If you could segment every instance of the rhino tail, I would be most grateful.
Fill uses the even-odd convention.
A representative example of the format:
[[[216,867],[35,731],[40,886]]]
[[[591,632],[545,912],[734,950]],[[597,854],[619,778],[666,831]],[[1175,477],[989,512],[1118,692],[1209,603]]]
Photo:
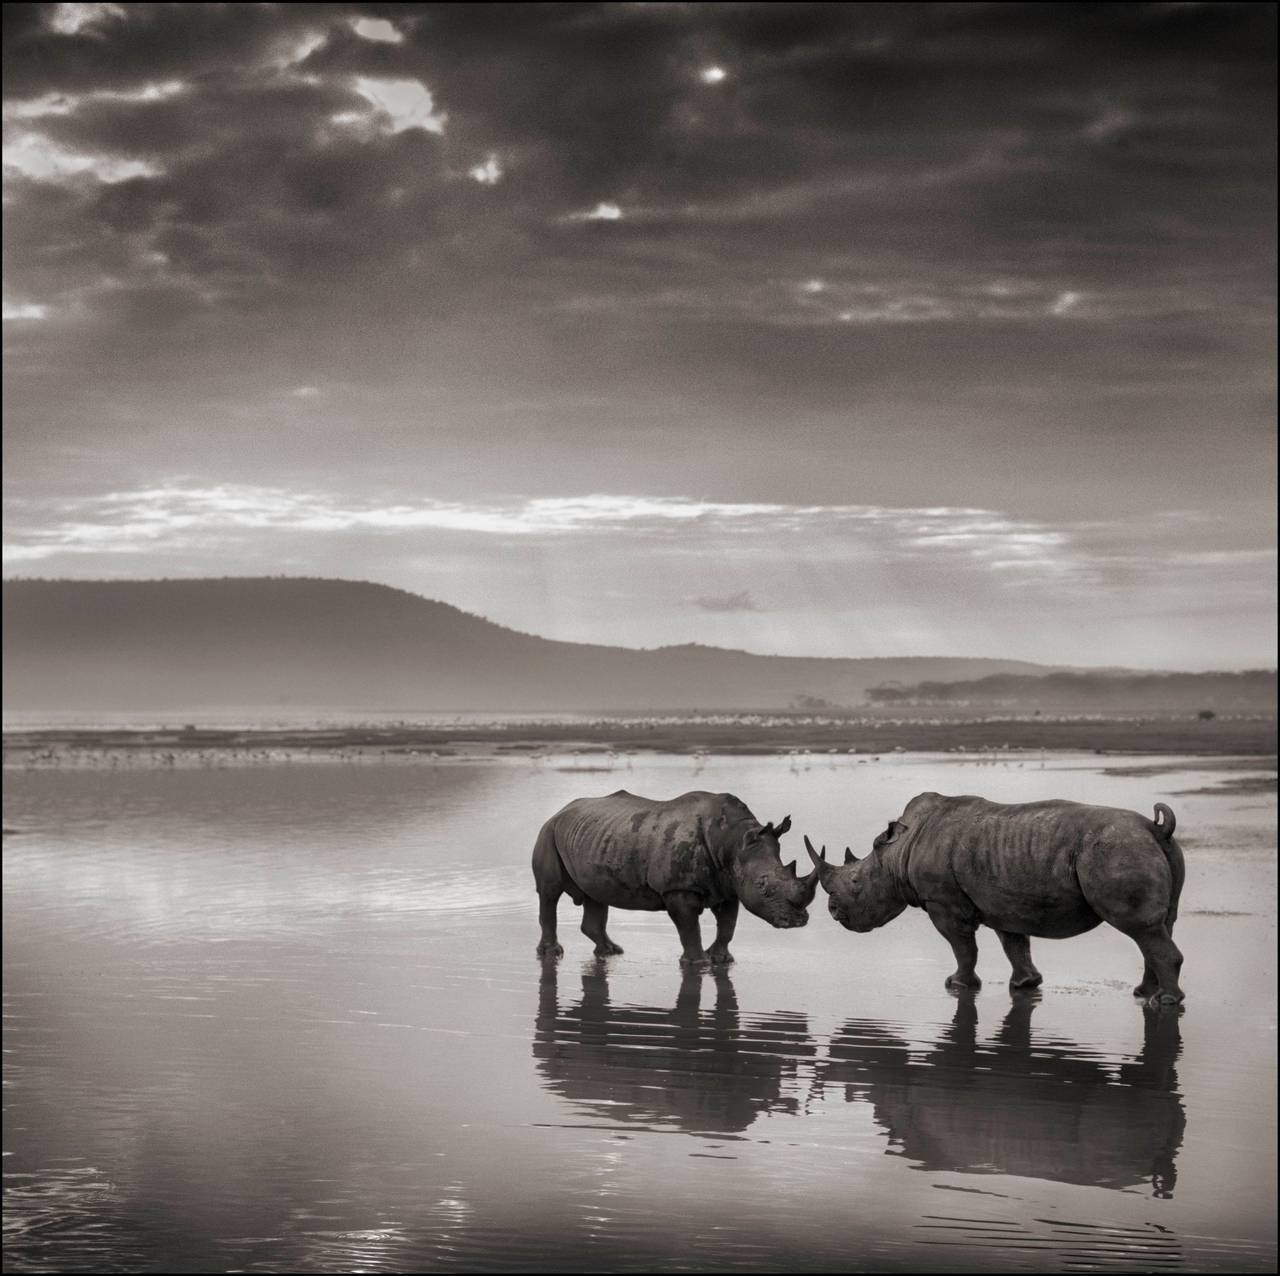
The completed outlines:
[[[1168,861],[1173,879],[1169,907],[1166,917],[1166,926],[1171,929],[1177,918],[1180,897],[1185,879],[1185,865],[1182,850],[1172,836],[1176,825],[1176,818],[1172,809],[1163,803],[1155,803],[1156,820],[1152,822],[1153,832]]]

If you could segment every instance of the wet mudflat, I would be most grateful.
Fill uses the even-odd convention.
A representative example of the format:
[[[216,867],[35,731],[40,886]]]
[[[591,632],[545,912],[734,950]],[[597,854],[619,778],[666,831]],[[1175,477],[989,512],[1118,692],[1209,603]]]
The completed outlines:
[[[1108,776],[1102,759],[1061,756],[990,765],[909,754],[873,762],[648,756],[606,774],[543,761],[6,774],[4,895],[6,1268],[17,1271],[132,1270],[1267,1270],[1275,1268],[1276,795],[1220,785],[1225,772],[1184,764]],[[540,821],[571,797],[622,788],[660,798],[697,788],[738,792],[761,820],[795,819],[783,847],[803,855],[799,834],[861,852],[916,791],[970,792],[1009,802],[1061,796],[1149,809],[1156,799],[1174,806],[1189,873],[1176,937],[1185,954],[1186,1013],[1146,1012],[1128,994],[1142,971],[1137,948],[1112,930],[1032,947],[1047,982],[1041,995],[1011,997],[995,934],[980,933],[982,992],[959,1000],[942,989],[952,954],[917,911],[870,936],[845,933],[818,906],[806,930],[777,932],[744,913],[730,971],[682,976],[674,930],[664,916],[614,912],[609,927],[626,954],[597,962],[567,899],[561,902],[562,961],[542,963],[528,855]]]

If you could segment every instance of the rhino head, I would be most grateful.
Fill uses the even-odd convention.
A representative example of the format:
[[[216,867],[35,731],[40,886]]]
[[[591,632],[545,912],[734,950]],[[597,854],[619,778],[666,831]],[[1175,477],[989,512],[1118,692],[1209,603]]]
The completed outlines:
[[[895,820],[875,841],[872,853],[859,861],[847,847],[843,864],[835,865],[827,862],[825,845],[819,853],[805,836],[805,846],[828,898],[828,908],[831,916],[846,928],[859,933],[866,933],[888,923],[907,907],[907,902],[881,854],[881,848],[893,844],[906,830],[906,826]]]
[[[794,860],[788,865],[782,864],[779,839],[792,827],[788,816],[776,826],[768,823],[748,833],[734,858],[733,875],[737,896],[748,910],[779,929],[804,926],[808,920],[807,908],[815,896],[819,878],[818,869],[803,877],[798,877]]]

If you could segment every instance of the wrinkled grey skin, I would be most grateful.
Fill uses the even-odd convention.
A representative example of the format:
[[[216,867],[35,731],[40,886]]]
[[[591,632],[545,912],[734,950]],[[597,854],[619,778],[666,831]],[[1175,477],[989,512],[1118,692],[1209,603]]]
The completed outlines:
[[[563,955],[556,933],[556,905],[562,892],[583,906],[582,932],[595,941],[595,953],[603,956],[623,951],[605,933],[609,907],[669,912],[682,940],[684,965],[726,964],[733,961],[728,948],[741,904],[777,928],[804,926],[817,886],[817,870],[802,879],[780,861],[779,837],[790,828],[789,816],[776,828],[759,823],[741,800],[729,794],[690,792],[665,803],[619,791],[606,797],[573,800],[543,825],[534,848],[532,866],[540,903],[541,938],[538,955]],[[716,940],[703,951],[698,918],[704,907],[712,910],[717,922]]]
[[[1178,978],[1183,958],[1171,937],[1184,877],[1183,853],[1172,835],[1176,821],[1170,808],[1157,803],[1155,822],[1128,810],[1062,801],[1007,805],[972,796],[949,797],[927,792],[917,796],[874,842],[872,853],[860,862],[847,850],[844,865],[830,865],[804,840],[827,892],[831,915],[848,929],[864,933],[887,923],[909,906],[922,907],[953,949],[959,966],[946,982],[952,989],[977,988],[975,932],[981,924],[996,930],[1013,968],[1011,988],[1032,988],[1043,981],[1031,960],[1029,937],[1062,938],[1085,933],[1105,921],[1133,938],[1144,955],[1144,976],[1133,993],[1154,1005],[1179,1003],[1184,997]]]

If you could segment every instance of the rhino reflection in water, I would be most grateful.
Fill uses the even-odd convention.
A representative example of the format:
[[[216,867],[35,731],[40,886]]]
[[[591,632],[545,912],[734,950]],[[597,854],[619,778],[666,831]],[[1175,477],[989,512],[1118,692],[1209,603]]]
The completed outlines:
[[[557,966],[549,962],[543,971],[532,1053],[545,1086],[590,1115],[628,1123],[671,1126],[688,1133],[742,1133],[764,1112],[798,1112],[800,1098],[783,1093],[795,1083],[799,1061],[816,1053],[804,1015],[779,1013],[742,1022],[729,972],[721,966],[709,974],[689,970],[682,976],[674,1008],[612,1003],[604,962],[583,969],[580,1002],[562,1008],[557,995]],[[703,1007],[704,980],[715,983],[714,1008]]]
[[[882,1023],[851,1021],[831,1041],[829,1059],[818,1066],[817,1088],[843,1085],[847,1101],[870,1100],[876,1122],[888,1132],[892,1152],[916,1162],[925,1170],[1007,1175],[1118,1189],[1149,1183],[1156,1197],[1172,1197],[1176,1179],[1175,1159],[1184,1135],[1185,1115],[1174,1067],[1182,1045],[1177,1011],[1145,1007],[1143,1048],[1134,1061],[1115,1064],[1088,1057],[1072,1042],[1031,1036],[1031,1016],[1039,994],[1019,992],[991,1043],[977,1044],[977,1010],[972,994],[960,994],[953,1022],[923,1059]]]

